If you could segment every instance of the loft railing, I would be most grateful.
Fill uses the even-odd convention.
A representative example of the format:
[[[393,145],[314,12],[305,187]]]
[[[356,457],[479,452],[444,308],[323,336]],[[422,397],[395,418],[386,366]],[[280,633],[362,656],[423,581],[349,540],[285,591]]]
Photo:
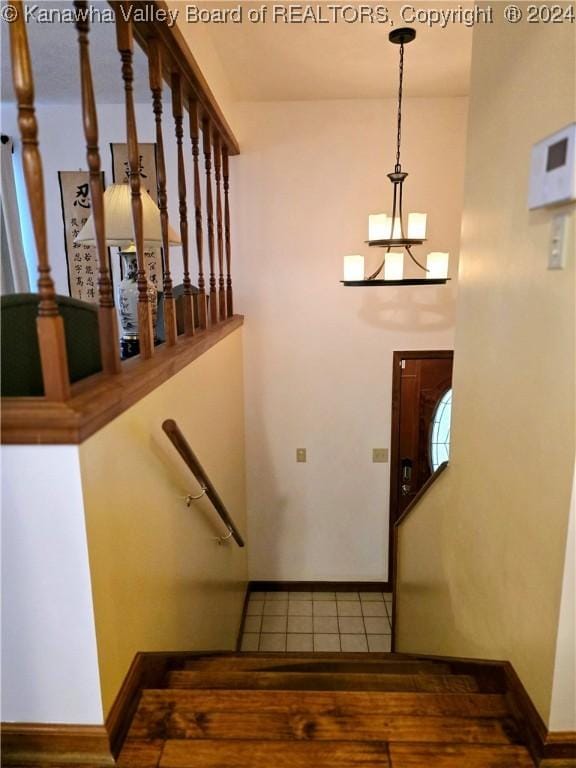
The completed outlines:
[[[138,136],[133,91],[133,50],[135,38],[148,58],[151,114],[156,128],[158,203],[161,216],[165,346],[177,355],[179,346],[189,345],[233,321],[233,298],[229,198],[229,157],[239,153],[238,144],[176,25],[170,28],[166,23],[136,20],[150,15],[129,13],[129,7],[143,8],[151,3],[124,0],[109,3],[114,9],[119,68],[124,88],[124,103],[134,237],[137,259],[138,313],[140,352],[139,363],[152,360],[160,351],[154,344],[151,304],[147,289],[147,267],[144,255],[143,221],[140,185]],[[38,256],[38,285],[39,301],[37,332],[45,397],[33,399],[52,404],[72,402],[78,390],[70,381],[64,324],[58,308],[47,244],[43,170],[39,139],[41,135],[35,113],[34,82],[22,0],[13,0],[15,20],[9,25],[12,69],[22,147],[23,167]],[[90,58],[88,1],[75,0],[77,41],[79,56],[80,89],[78,94],[84,128],[96,246],[99,262],[98,293],[99,340],[103,375],[119,381],[125,370],[120,358],[118,325],[107,252],[97,111]],[[168,237],[168,190],[178,190],[183,268],[183,306],[184,334],[178,337]],[[171,86],[173,119],[178,151],[178,178],[170,184],[166,172],[162,118],[164,82]],[[197,269],[197,294],[192,287],[185,153],[191,153],[193,160],[193,221]],[[203,244],[207,232],[209,267],[208,294],[206,290]],[[205,177],[205,205],[203,200],[200,161],[200,140],[203,148]],[[7,398],[11,420],[19,406]],[[189,138],[184,129],[186,111],[189,116]],[[165,8],[164,0],[155,0],[154,7]],[[213,187],[217,195],[214,215]]]
[[[232,537],[240,547],[244,547],[244,541],[232,518],[207,474],[183,434],[174,420],[169,419],[163,422],[162,428],[186,464],[198,481],[202,490],[201,496],[205,494],[211,502],[228,531],[228,535],[220,538],[220,542]],[[190,495],[190,499],[195,498]]]

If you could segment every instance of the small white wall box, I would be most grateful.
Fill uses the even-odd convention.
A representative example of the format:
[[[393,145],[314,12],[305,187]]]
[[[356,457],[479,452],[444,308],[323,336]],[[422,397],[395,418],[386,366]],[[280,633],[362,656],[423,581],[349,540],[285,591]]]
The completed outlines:
[[[532,209],[566,203],[576,199],[576,122],[535,144],[532,149],[529,196],[529,208]]]

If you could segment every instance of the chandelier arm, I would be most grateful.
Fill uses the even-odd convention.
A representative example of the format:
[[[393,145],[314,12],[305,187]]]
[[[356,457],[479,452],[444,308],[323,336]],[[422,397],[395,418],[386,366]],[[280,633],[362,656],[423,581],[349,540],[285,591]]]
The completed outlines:
[[[370,280],[371,280],[375,279],[382,270],[385,264],[386,256],[390,251],[391,246],[388,246],[384,258],[381,263],[377,270],[368,277],[365,279]]]
[[[393,188],[393,202],[391,223],[390,232],[390,236],[389,234],[390,239],[393,239],[394,233],[394,228],[396,216],[397,204],[397,183],[394,183]]]
[[[400,183],[399,200],[399,209],[400,227],[400,231],[401,239],[405,239],[404,231],[403,216],[403,208],[402,204],[403,200],[403,185],[404,184]]]
[[[418,261],[412,254],[410,246],[406,245],[405,248],[409,255],[412,260],[422,269],[426,272],[430,271]]]

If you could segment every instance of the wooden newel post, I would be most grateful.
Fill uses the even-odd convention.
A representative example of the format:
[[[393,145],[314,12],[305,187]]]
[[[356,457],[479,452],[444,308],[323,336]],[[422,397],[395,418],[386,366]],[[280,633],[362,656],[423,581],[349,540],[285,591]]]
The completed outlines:
[[[224,202],[224,230],[225,242],[226,264],[226,297],[227,313],[228,317],[233,317],[233,294],[231,272],[231,246],[230,223],[229,190],[229,158],[227,146],[223,145],[222,148],[223,174]]]
[[[16,18],[10,25],[10,43],[14,89],[18,106],[18,120],[22,142],[22,159],[38,257],[38,290],[40,297],[37,329],[45,397],[50,400],[63,401],[70,397],[70,386],[63,320],[59,313],[55,295],[55,289],[48,258],[42,161],[38,146],[38,129],[34,105],[34,85],[25,22],[23,3],[18,0],[11,3],[16,12]]]
[[[222,166],[221,143],[219,135],[215,130],[213,139],[216,199],[217,244],[218,250],[219,277],[218,284],[218,293],[219,317],[222,322],[226,317],[226,297],[224,275],[224,256],[223,233],[222,208],[221,187],[221,170]]]
[[[194,98],[188,101],[190,124],[190,132],[193,160],[194,180],[195,229],[198,266],[198,293],[199,323],[202,330],[207,328],[207,313],[204,272],[203,267],[203,239],[201,193],[199,162],[199,117],[198,103]]]
[[[209,118],[205,116],[202,121],[203,147],[205,160],[206,182],[206,190],[207,226],[209,257],[210,270],[209,289],[209,298],[210,320],[211,324],[216,324],[218,321],[218,312],[216,288],[216,281],[214,269],[215,265],[214,240],[213,205],[212,187],[211,178],[211,127]]]
[[[125,20],[130,18],[129,7],[130,3],[124,0],[116,4],[116,26],[117,46],[122,62],[122,75],[124,83],[128,156],[134,235],[137,259],[138,315],[138,326],[140,353],[143,358],[151,358],[154,351],[154,336],[152,322],[152,308],[149,300],[144,248],[143,214],[140,184],[139,152],[133,94],[133,39],[131,23]],[[124,8],[124,12],[118,12],[118,4]]]
[[[180,75],[173,73],[171,87],[172,93],[172,109],[175,126],[175,132],[177,144],[178,172],[179,209],[180,219],[180,230],[182,245],[183,264],[184,306],[184,330],[186,335],[194,335],[194,320],[192,299],[193,295],[189,269],[189,254],[186,188],[186,181],[183,148],[183,117],[182,88]]]
[[[88,5],[87,0],[75,0],[74,5],[79,12],[76,24],[79,46],[83,119],[89,171],[91,202],[95,236],[99,262],[99,335],[103,372],[111,374],[119,373],[121,369],[117,316],[114,305],[113,293],[106,242],[101,164],[98,141],[98,124],[89,53],[89,38]]]
[[[163,88],[161,50],[159,41],[155,38],[151,38],[148,43],[149,80],[153,99],[153,109],[155,117],[156,131],[157,189],[161,223],[163,266],[164,318],[167,345],[174,345],[177,340],[176,310],[170,266],[168,218],[166,183],[166,175],[162,123],[162,92]]]

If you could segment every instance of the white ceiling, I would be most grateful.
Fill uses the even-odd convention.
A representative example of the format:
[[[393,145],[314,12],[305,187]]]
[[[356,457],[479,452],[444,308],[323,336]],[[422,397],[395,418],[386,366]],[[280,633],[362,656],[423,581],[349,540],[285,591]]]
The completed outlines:
[[[395,95],[397,90],[398,47],[388,42],[388,35],[393,27],[407,26],[400,17],[400,10],[409,4],[405,2],[369,3],[295,3],[315,9],[322,5],[322,18],[331,19],[328,6],[349,7],[387,5],[393,23],[346,23],[340,14],[336,23],[272,23],[272,7],[280,3],[268,3],[268,14],[266,23],[247,22],[248,8],[263,6],[258,2],[244,2],[243,23],[210,24],[209,31],[230,83],[233,95],[240,100],[297,100],[379,98]],[[421,23],[412,25],[417,31],[416,40],[405,48],[405,78],[406,94],[414,96],[454,96],[468,94],[472,39],[472,28],[455,22],[443,28],[431,28]],[[454,10],[460,8],[473,10],[474,2],[441,2],[413,2],[415,8]],[[235,7],[238,3],[198,3],[205,7],[222,6]],[[348,17],[353,18],[354,12],[348,9]]]
[[[76,30],[72,23],[41,23],[32,20],[27,23],[27,32],[32,63],[35,88],[36,103],[77,103],[80,99],[79,62]],[[121,78],[121,62],[116,47],[115,27],[113,23],[93,23],[90,28],[90,53],[95,93],[98,103],[124,103],[123,84]],[[2,101],[14,101],[10,60],[8,25],[2,21],[0,25],[1,37],[1,91]],[[148,79],[147,60],[136,44],[134,61],[136,101],[148,102],[150,98]],[[34,0],[27,0],[26,5],[44,8],[70,9],[74,6],[70,0]],[[92,1],[90,5],[104,9],[110,7],[105,0]]]
[[[380,98],[396,95],[397,86],[398,47],[387,42],[391,24],[347,23],[340,18],[336,23],[272,23],[271,7],[281,3],[270,3],[267,23],[249,23],[248,8],[262,6],[261,2],[242,0],[243,22],[205,25],[229,82],[232,97],[239,100],[295,100]],[[470,68],[472,28],[453,23],[444,28],[415,24],[417,38],[406,49],[405,85],[407,96],[451,96],[467,94]],[[79,100],[79,84],[76,33],[72,24],[43,24],[32,22],[27,25],[38,102],[71,103]],[[90,35],[92,66],[97,102],[122,103],[123,92],[113,24],[92,24]],[[7,24],[1,23],[2,101],[13,101]],[[135,96],[137,101],[149,102],[146,59],[135,45]],[[329,18],[328,5],[343,7],[373,6],[377,3],[342,3],[295,3],[317,9],[322,5],[322,18]],[[459,3],[437,2],[413,3],[416,8],[473,8],[473,1]],[[404,25],[399,17],[400,8],[409,4],[393,0],[387,3],[395,27]],[[213,1],[196,4],[213,9],[238,7],[239,3]],[[71,8],[72,2],[51,0],[40,4],[47,7]],[[181,22],[189,3],[179,2]],[[91,4],[109,7],[103,0]]]

